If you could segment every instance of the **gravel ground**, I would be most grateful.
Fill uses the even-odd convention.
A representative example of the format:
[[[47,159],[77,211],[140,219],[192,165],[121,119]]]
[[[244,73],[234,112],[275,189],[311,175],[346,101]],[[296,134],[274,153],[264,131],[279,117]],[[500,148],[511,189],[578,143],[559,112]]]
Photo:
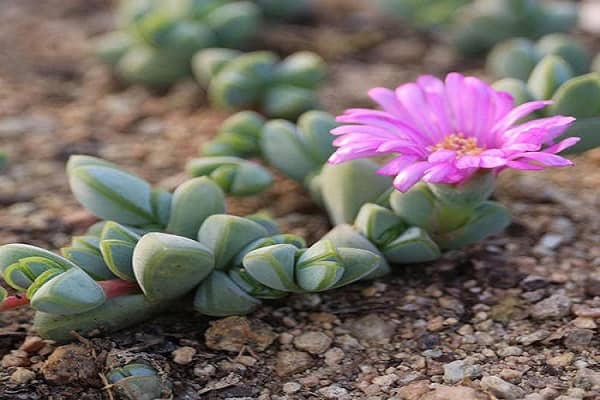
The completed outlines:
[[[170,314],[130,330],[61,347],[37,338],[30,330],[31,311],[20,310],[0,315],[0,399],[109,399],[116,395],[101,384],[108,357],[118,353],[146,358],[170,380],[173,399],[364,399],[459,400],[486,399],[571,400],[600,398],[600,357],[597,324],[600,320],[600,151],[577,157],[575,168],[541,173],[503,175],[496,195],[514,213],[514,222],[503,235],[462,251],[450,253],[434,264],[403,266],[386,280],[360,284],[320,295],[302,296],[266,305],[248,318],[208,319],[188,310],[186,301]],[[191,81],[183,82],[164,93],[151,93],[142,88],[122,86],[88,54],[87,38],[111,28],[109,0],[6,0],[0,3],[0,146],[11,154],[10,167],[0,175],[0,243],[23,242],[56,249],[96,220],[70,197],[63,166],[69,154],[84,153],[105,157],[168,189],[183,181],[182,167],[227,115],[207,107],[202,91]],[[456,69],[481,75],[480,63],[460,61],[443,45],[400,26],[391,26],[344,0],[321,0],[317,17],[303,25],[270,26],[255,48],[271,48],[284,53],[307,48],[325,55],[332,67],[331,77],[321,93],[325,108],[335,113],[349,106],[367,105],[365,90],[376,85],[392,86],[426,72],[441,74]],[[267,209],[276,216],[283,229],[315,240],[329,229],[325,217],[296,184],[279,178],[277,186],[259,197],[229,202],[232,214]]]

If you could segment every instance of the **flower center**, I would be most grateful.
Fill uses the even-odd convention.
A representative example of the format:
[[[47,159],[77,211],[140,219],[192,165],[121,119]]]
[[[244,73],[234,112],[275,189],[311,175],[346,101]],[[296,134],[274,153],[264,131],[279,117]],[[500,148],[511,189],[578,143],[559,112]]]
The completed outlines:
[[[477,145],[477,138],[473,137],[466,137],[461,133],[455,133],[447,136],[439,143],[435,145],[430,148],[431,151],[444,150],[451,150],[457,152],[457,157],[461,157],[465,155],[477,155],[485,150]]]

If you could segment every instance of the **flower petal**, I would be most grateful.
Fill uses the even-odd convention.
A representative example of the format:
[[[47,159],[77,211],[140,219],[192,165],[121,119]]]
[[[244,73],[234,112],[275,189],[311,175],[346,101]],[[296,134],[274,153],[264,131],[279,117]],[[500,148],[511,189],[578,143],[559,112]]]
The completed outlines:
[[[402,192],[406,192],[420,180],[421,180],[424,174],[432,165],[427,162],[417,162],[410,165],[405,168],[398,174],[394,180],[394,187]]]
[[[525,103],[513,109],[500,120],[498,121],[492,129],[493,133],[501,133],[505,131],[511,127],[514,123],[532,113],[533,112],[546,106],[552,104],[552,101],[535,101],[531,102]]]
[[[401,171],[411,164],[415,162],[418,158],[413,156],[401,156],[395,158],[388,162],[376,172],[381,175],[391,176],[396,175]]]

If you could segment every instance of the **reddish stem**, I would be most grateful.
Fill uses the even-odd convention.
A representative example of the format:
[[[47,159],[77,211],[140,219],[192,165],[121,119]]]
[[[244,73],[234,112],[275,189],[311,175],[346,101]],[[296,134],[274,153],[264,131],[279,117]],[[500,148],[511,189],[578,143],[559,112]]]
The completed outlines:
[[[140,288],[136,282],[131,282],[123,280],[118,279],[116,280],[98,281],[97,283],[102,287],[106,295],[107,299],[110,299],[132,293],[133,292],[139,292]]]
[[[23,294],[18,294],[6,297],[4,301],[0,305],[0,312],[9,310],[24,306],[29,304],[29,299]]]
[[[140,289],[137,283],[116,279],[117,280],[99,281],[97,282],[103,289],[106,295],[107,299],[111,299],[129,294],[133,292],[139,292]],[[18,308],[29,304],[29,300],[24,293],[8,296],[0,305],[0,312]]]

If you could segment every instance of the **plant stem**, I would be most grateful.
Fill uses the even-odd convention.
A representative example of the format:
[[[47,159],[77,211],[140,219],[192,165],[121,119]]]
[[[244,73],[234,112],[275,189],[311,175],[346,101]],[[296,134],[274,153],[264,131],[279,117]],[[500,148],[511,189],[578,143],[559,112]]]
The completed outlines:
[[[10,296],[6,297],[2,303],[0,303],[0,312],[1,312],[13,309],[24,306],[29,304],[29,299],[23,294],[17,294]]]
[[[98,281],[97,283],[102,287],[108,300],[117,297],[141,291],[137,283],[118,279],[116,280]]]
[[[104,290],[107,299],[110,299],[141,291],[136,283],[117,279],[115,280],[99,281],[97,282]],[[29,300],[24,293],[8,296],[0,305],[0,312],[6,311],[28,305],[29,304]]]

